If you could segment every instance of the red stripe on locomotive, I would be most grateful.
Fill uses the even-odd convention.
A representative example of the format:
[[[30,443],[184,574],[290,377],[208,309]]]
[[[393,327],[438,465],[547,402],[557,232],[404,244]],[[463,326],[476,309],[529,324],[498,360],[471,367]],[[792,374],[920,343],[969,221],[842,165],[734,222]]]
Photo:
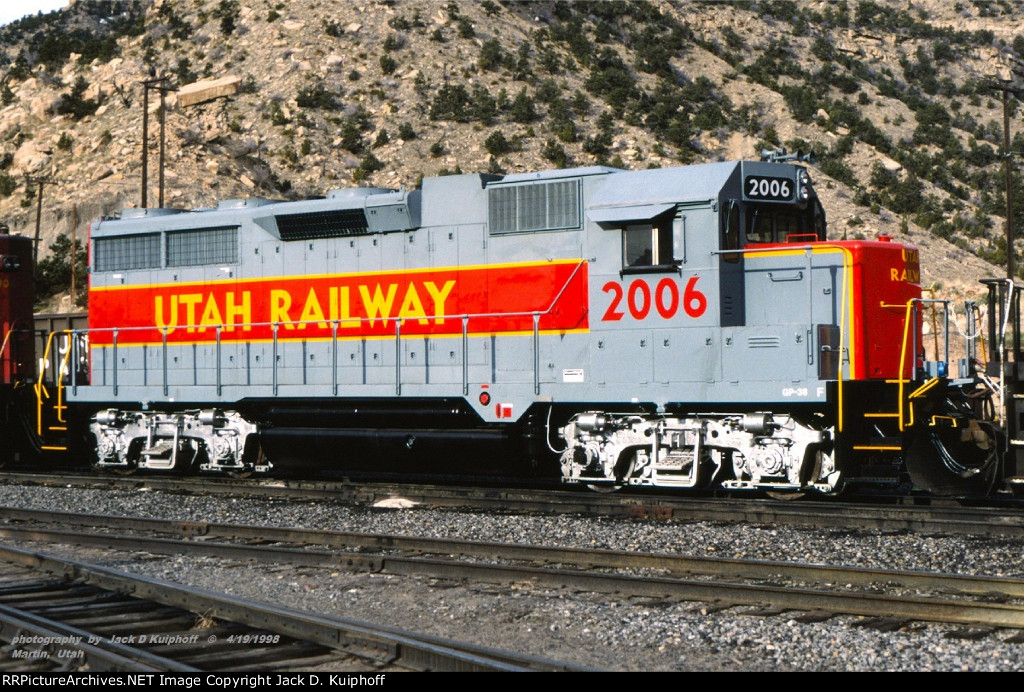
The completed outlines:
[[[169,343],[216,340],[217,325],[223,325],[220,339],[229,341],[272,340],[274,323],[279,323],[278,338],[288,340],[331,337],[334,322],[340,337],[394,336],[396,320],[401,320],[402,335],[459,335],[462,331],[461,315],[470,315],[468,329],[473,334],[533,332],[533,312],[539,313],[540,331],[588,330],[589,326],[586,262],[565,262],[364,274],[342,274],[316,277],[287,276],[255,280],[215,281],[204,284],[175,284],[115,287],[92,291],[90,298],[91,343],[97,346],[113,342],[113,328],[118,328],[118,343],[161,343],[165,327]]]

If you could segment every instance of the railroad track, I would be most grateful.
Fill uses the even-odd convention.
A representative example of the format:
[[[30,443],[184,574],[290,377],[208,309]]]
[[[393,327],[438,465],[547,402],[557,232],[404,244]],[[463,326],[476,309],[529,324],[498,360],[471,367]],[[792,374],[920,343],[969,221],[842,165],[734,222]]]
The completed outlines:
[[[564,513],[660,520],[729,522],[817,528],[837,528],[862,531],[910,531],[934,534],[1024,537],[1024,505],[1010,501],[994,507],[965,507],[948,500],[906,499],[934,504],[892,504],[825,501],[779,501],[749,498],[709,498],[669,496],[661,494],[602,494],[561,490],[436,486],[405,483],[211,478],[191,478],[148,476],[117,477],[80,474],[57,476],[31,473],[0,473],[0,483],[68,486],[88,488],[140,489],[201,494],[335,502],[369,505],[399,498],[428,507],[457,508],[491,511]]]
[[[485,671],[575,670],[579,668],[547,660],[334,617],[323,616],[142,577],[88,563],[7,546],[0,547],[0,600],[0,638],[8,644],[0,668],[3,672],[89,669],[141,672],[166,671],[307,671],[313,669],[384,672],[416,670]],[[40,577],[40,571],[54,576]]]
[[[503,583],[528,582],[540,587],[569,589],[667,601],[699,601],[719,609],[743,606],[770,612],[799,611],[798,617],[822,618],[843,614],[897,621],[927,621],[979,627],[1024,630],[1024,580],[749,560],[696,558],[677,555],[637,553],[396,536],[78,514],[64,514],[2,508],[0,535],[10,540],[55,542],[131,551],[202,556],[445,579]],[[51,525],[97,529],[92,531],[45,528]]]
[[[244,672],[253,661],[279,670],[298,669],[329,663],[354,667],[351,657],[321,645],[274,633],[206,619],[188,610],[169,606],[84,583],[7,571],[0,573],[0,636],[8,645],[7,657],[0,662],[3,672],[78,669],[141,672],[193,672],[203,670],[204,662],[215,656],[225,668]],[[369,663],[362,662],[361,670],[373,670]]]

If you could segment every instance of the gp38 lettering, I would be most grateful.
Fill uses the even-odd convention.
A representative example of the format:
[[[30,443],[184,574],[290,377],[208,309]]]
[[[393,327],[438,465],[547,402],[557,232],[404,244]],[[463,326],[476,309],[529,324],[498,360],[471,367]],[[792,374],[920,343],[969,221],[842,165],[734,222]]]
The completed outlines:
[[[653,288],[645,279],[635,279],[625,287],[620,282],[610,281],[602,285],[602,292],[610,294],[611,299],[601,321],[610,322],[620,321],[628,313],[633,319],[643,320],[652,314],[652,308],[662,319],[673,319],[681,306],[688,317],[697,318],[703,315],[707,308],[707,298],[697,287],[699,277],[694,276],[689,278],[681,297],[677,282],[670,277],[662,278]]]

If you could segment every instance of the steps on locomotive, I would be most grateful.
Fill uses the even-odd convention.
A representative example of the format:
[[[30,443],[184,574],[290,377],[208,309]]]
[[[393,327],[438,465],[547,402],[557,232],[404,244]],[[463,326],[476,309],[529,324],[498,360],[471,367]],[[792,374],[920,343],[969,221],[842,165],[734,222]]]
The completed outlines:
[[[174,441],[165,439],[156,442],[153,446],[142,450],[140,454],[151,459],[169,458],[175,446]]]
[[[852,448],[856,451],[891,452],[900,452],[902,449],[902,437],[894,436],[876,436],[868,439],[865,444],[854,444]]]
[[[71,315],[36,315],[37,354],[40,354],[35,382],[31,386],[35,399],[35,419],[27,428],[32,445],[40,452],[66,452],[69,446],[67,393],[69,386],[77,375],[79,383],[88,381],[70,356],[77,350],[70,345],[80,343],[71,336],[71,330],[85,328],[85,314]]]
[[[1003,461],[1006,474],[1006,483],[1012,485],[1024,485],[1024,390],[1024,385],[1019,381],[1009,381],[1010,396],[1006,400],[1006,422],[1007,450]]]
[[[140,453],[140,457],[145,460],[146,467],[152,469],[159,469],[170,470],[174,469],[178,461],[176,451],[176,440],[168,439],[164,438],[156,441],[152,447],[143,449]]]
[[[851,444],[852,451],[877,456],[883,456],[901,453],[903,443],[901,422],[905,414],[899,398],[901,394],[892,387],[871,392],[871,410],[859,410],[852,418],[856,441]]]
[[[900,423],[904,413],[900,406],[898,390],[889,389],[884,391],[881,402],[873,399],[872,410],[863,410],[851,420],[856,431],[854,439],[848,450],[858,459],[847,473],[847,481],[872,485],[896,485],[903,481],[904,474],[902,466],[903,440]]]
[[[1007,440],[1008,447],[1003,459],[1003,464],[1006,475],[1005,482],[1010,486],[1024,487],[1024,438],[1011,438]]]
[[[65,452],[68,448],[68,430],[66,414],[68,409],[65,398],[62,384],[45,383],[37,391],[37,409],[35,425],[35,435],[38,439],[38,446],[42,452]],[[55,389],[52,392],[46,389],[46,384]]]
[[[894,485],[900,482],[903,477],[902,457],[903,451],[903,437],[889,436],[879,436],[866,440],[861,444],[852,446],[852,451],[862,460],[853,465],[855,470],[847,473],[847,481],[860,483]]]

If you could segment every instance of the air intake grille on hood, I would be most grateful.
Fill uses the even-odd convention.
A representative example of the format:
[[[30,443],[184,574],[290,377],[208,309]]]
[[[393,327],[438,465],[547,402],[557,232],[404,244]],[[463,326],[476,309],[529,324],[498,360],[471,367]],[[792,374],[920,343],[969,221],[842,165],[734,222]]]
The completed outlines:
[[[368,234],[368,225],[364,209],[344,209],[340,210],[321,211],[274,216],[281,239],[286,241],[303,240]]]

